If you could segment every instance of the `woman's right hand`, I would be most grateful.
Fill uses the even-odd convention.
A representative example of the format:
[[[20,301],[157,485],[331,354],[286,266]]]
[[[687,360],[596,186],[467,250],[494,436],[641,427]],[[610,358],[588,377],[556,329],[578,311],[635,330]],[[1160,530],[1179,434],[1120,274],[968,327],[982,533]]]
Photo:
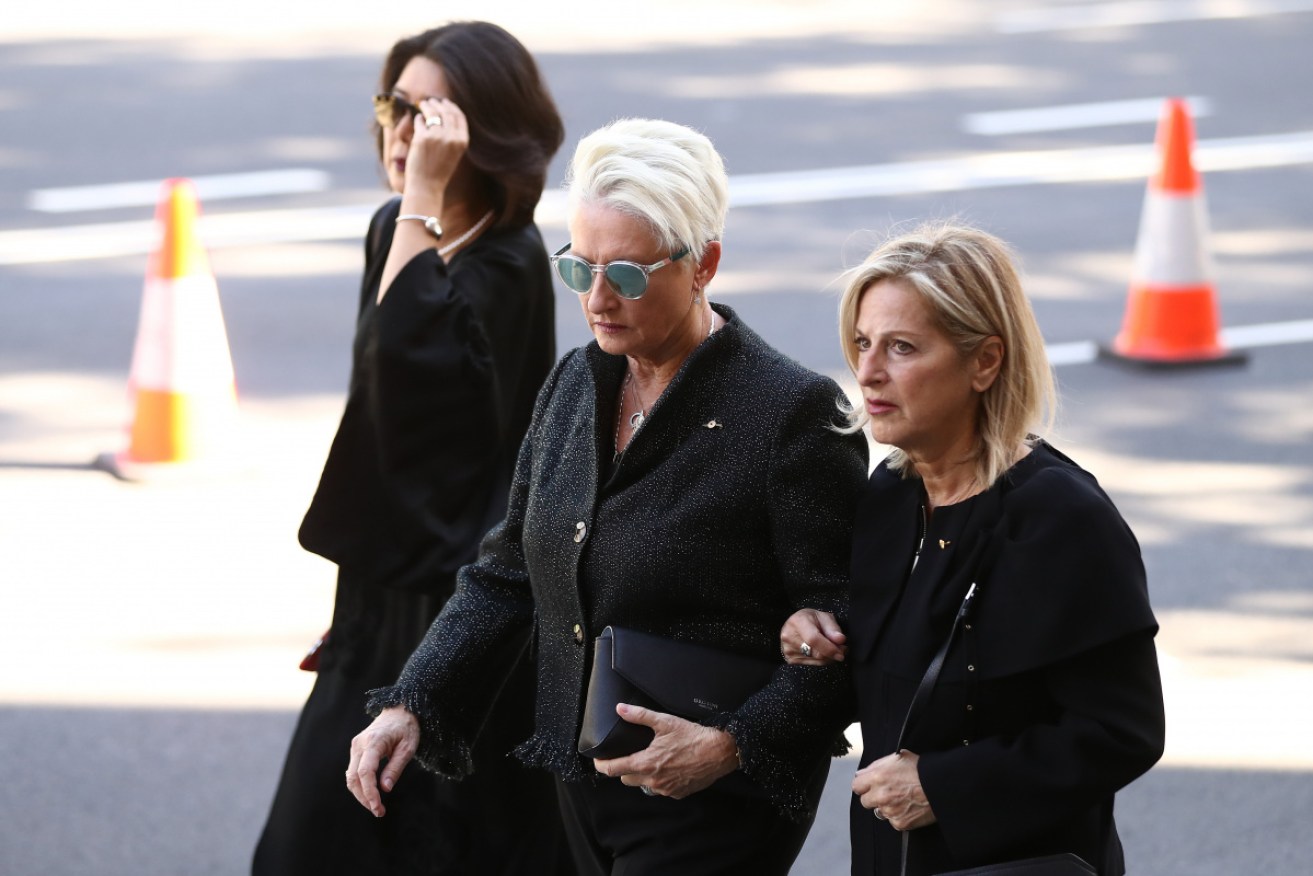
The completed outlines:
[[[420,113],[410,120],[410,134],[402,182],[400,213],[444,217],[447,190],[469,146],[469,132],[467,118],[455,103],[444,98],[427,98],[419,102]],[[405,222],[396,227],[380,279],[377,300],[381,304],[401,270],[419,253],[437,248],[438,244],[425,228],[414,222]],[[434,119],[435,125],[428,125],[426,119]],[[390,176],[393,186],[397,182]]]
[[[346,785],[358,802],[378,818],[386,813],[379,789],[390,791],[417,750],[420,738],[419,719],[402,707],[392,707],[381,712],[373,722],[352,740],[350,761],[346,774]],[[379,767],[386,763],[380,777]]]
[[[781,653],[790,665],[822,666],[843,661],[847,653],[846,637],[833,614],[812,609],[802,609],[792,614],[780,631],[780,645]]]
[[[423,206],[436,197],[440,204],[448,185],[469,145],[469,131],[466,116],[455,103],[447,99],[429,98],[420,102],[421,116],[413,120],[413,131],[405,164],[405,193],[417,200],[416,207]],[[440,124],[429,126],[425,119],[441,120]]]

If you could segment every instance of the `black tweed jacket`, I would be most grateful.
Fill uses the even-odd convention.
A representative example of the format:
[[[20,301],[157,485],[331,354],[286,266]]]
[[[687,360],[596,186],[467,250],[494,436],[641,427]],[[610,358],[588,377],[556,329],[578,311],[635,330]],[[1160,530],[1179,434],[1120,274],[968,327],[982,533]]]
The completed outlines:
[[[461,570],[454,594],[394,686],[372,692],[370,711],[402,704],[422,721],[421,764],[451,777],[469,771],[469,747],[496,695],[502,670],[532,635],[538,673],[535,734],[516,751],[521,759],[574,781],[597,774],[576,750],[594,637],[610,623],[781,661],[773,681],[735,712],[716,714],[703,722],[731,732],[740,748],[744,772],[784,810],[802,816],[818,802],[805,786],[841,743],[852,705],[847,668],[786,667],[779,656],[778,631],[789,614],[805,605],[846,615],[847,563],[855,506],[867,472],[865,438],[835,434],[837,385],[773,350],[727,307],[716,306],[728,322],[691,354],[613,470],[615,403],[626,362],[592,344],[566,354],[545,383],[517,463],[507,518],[484,539],[477,561]]]

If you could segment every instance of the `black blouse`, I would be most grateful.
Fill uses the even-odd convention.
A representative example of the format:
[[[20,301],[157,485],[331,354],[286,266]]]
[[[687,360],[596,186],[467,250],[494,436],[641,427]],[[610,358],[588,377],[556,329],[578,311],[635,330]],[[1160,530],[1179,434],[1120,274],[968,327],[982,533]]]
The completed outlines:
[[[390,246],[401,199],[393,198],[373,216],[368,238],[348,400],[317,490],[299,531],[302,546],[389,586],[446,597],[453,589],[456,570],[474,558],[480,538],[503,517],[518,446],[530,420],[534,398],[555,359],[554,296],[545,248],[536,227],[496,228],[485,233],[447,262],[434,250],[426,250],[405,264],[381,304],[377,302],[381,274]]]
[[[964,502],[934,509],[914,571],[911,564],[922,535],[923,485],[879,466],[859,507],[853,546],[850,654],[863,732],[863,766],[892,752],[914,690],[949,630],[968,587],[978,584],[971,618],[948,658],[928,708],[903,745],[920,756],[919,776],[938,823],[909,833],[908,874],[924,874],[1061,851],[1077,852],[1104,873],[1123,873],[1121,850],[1112,818],[1113,793],[1155,764],[1163,751],[1163,700],[1152,638],[1158,628],[1150,607],[1139,547],[1129,528],[1092,476],[1042,441],[989,490]],[[852,817],[853,873],[898,873],[901,836],[854,802]]]

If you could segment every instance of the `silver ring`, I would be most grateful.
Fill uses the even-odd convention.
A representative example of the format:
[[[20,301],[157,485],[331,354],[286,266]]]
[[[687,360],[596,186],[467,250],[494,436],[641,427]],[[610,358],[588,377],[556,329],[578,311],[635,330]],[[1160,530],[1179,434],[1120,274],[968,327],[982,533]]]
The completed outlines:
[[[810,645],[804,640],[799,647],[799,649],[803,656],[810,658],[812,655],[812,650]]]
[[[640,787],[643,793],[647,796],[651,797],[656,796],[655,792],[649,787],[645,785],[641,785]]]
[[[887,821],[887,817],[883,815],[878,807],[873,809],[874,817],[878,820],[883,821]]]
[[[438,126],[439,127],[443,125],[443,118],[440,116],[425,116],[425,124],[427,128]]]

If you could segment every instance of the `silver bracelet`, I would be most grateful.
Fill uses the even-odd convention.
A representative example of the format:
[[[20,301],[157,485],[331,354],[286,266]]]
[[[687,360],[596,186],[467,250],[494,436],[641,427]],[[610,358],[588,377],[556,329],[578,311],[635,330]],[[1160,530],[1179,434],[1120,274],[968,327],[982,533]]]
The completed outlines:
[[[418,221],[422,223],[427,231],[436,239],[441,239],[443,235],[443,231],[439,223],[439,217],[419,214],[402,214],[395,219],[396,223],[409,220]]]

